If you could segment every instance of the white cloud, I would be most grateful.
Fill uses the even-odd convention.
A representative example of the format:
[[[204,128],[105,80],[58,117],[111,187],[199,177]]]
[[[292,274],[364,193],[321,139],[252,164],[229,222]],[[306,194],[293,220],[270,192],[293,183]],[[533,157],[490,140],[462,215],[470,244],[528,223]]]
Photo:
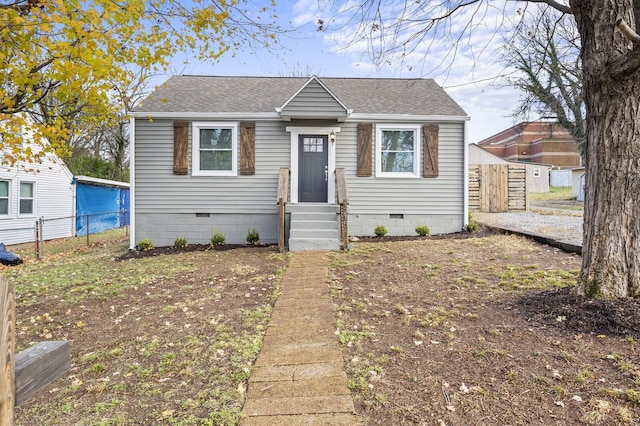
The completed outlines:
[[[347,16],[353,16],[353,11],[338,15],[323,35],[324,43],[340,48],[344,59],[351,63],[350,69],[362,73],[369,73],[384,77],[390,76],[435,78],[472,118],[469,126],[471,142],[482,139],[511,126],[514,122],[510,116],[518,104],[519,93],[512,88],[504,87],[501,77],[506,71],[499,61],[503,35],[511,29],[517,6],[501,1],[495,3],[480,3],[479,7],[465,7],[451,20],[442,23],[433,33],[436,37],[431,36],[413,44],[410,50],[388,57],[386,62],[374,64],[370,57],[375,56],[375,48],[384,51],[391,42],[401,44],[410,40],[415,34],[417,26],[415,22],[424,17],[423,12],[442,3],[428,3],[422,2],[410,3],[405,13],[414,23],[401,28],[399,32],[384,36],[378,32],[379,38],[373,41],[363,36],[368,30],[358,19],[347,21]],[[404,1],[383,3],[379,13],[384,17],[396,17],[402,15],[398,8],[404,6]],[[349,7],[348,2],[337,6],[343,11]]]
[[[286,0],[278,3],[280,19],[291,23],[298,31],[281,39],[279,44],[287,47],[277,54],[265,52],[239,52],[236,58],[226,54],[217,65],[206,67],[204,73],[223,75],[285,75],[294,67],[310,69],[321,76],[358,77],[371,77],[434,78],[465,110],[471,117],[469,142],[475,142],[511,126],[514,122],[509,116],[518,103],[519,93],[512,88],[499,86],[499,76],[505,72],[499,61],[502,34],[496,33],[505,18],[513,19],[517,5],[505,6],[505,0],[483,4],[480,12],[465,7],[454,19],[445,23],[439,30],[439,38],[421,40],[409,53],[391,58],[390,63],[375,64],[372,58],[372,46],[370,40],[362,36],[362,31],[371,30],[356,19],[348,20],[363,1],[351,0]],[[426,1],[415,3],[407,13],[415,20],[421,11],[437,3]],[[382,16],[398,16],[398,9],[404,2],[388,0],[389,7],[381,10]],[[406,40],[415,33],[415,25],[398,34],[398,41]],[[317,19],[324,19],[325,31],[317,32]],[[472,30],[471,37],[456,38],[464,30]]]

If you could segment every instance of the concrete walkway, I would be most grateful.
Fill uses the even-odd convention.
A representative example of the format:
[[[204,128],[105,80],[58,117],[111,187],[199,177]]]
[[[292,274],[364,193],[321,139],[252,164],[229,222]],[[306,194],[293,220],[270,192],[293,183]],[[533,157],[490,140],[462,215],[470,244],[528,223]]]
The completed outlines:
[[[284,425],[288,426],[307,425],[338,426],[357,425],[353,402],[344,370],[341,350],[335,333],[335,319],[327,282],[328,260],[323,252],[295,252],[280,286],[280,295],[275,304],[260,354],[250,376],[241,426]]]

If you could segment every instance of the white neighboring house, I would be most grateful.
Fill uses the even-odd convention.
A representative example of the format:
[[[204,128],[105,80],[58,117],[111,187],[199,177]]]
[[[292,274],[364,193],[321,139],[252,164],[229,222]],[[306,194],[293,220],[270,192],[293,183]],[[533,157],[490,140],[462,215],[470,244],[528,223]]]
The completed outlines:
[[[68,237],[74,235],[74,194],[73,175],[60,159],[54,154],[46,154],[40,163],[29,163],[19,162],[12,166],[0,166],[0,243],[8,245],[35,241],[35,224],[38,219],[69,218],[61,220],[56,220],[46,226],[43,237],[45,240]]]

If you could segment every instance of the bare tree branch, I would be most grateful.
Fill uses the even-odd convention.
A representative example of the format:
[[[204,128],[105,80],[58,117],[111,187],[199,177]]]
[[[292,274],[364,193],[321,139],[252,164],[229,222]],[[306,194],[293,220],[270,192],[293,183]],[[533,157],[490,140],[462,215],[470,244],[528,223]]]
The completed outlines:
[[[583,159],[586,158],[586,144],[584,119],[585,107],[582,86],[582,69],[579,57],[580,47],[574,22],[565,15],[546,10],[535,16],[526,18],[516,34],[505,46],[504,64],[514,67],[522,73],[519,77],[506,77],[509,84],[521,90],[524,95],[519,106],[514,115],[518,117],[528,117],[532,109],[536,109],[539,113],[548,115],[550,113],[557,117],[557,122],[567,129],[575,139]]]
[[[619,18],[616,22],[617,27],[623,34],[626,38],[635,44],[640,43],[640,36],[625,22],[623,18]]]
[[[571,7],[567,5],[565,5],[553,0],[528,0],[529,2],[534,3],[544,3],[557,10],[563,13],[567,14],[571,14],[573,13]]]
[[[443,0],[431,2],[408,0],[365,0],[355,3],[341,3],[336,14],[329,20],[322,20],[322,30],[348,33],[348,40],[342,43],[342,50],[356,49],[367,52],[372,63],[377,66],[395,65],[410,69],[421,68],[424,74],[428,74],[433,77],[449,73],[453,62],[458,55],[463,54],[477,63],[482,52],[492,49],[501,29],[511,29],[514,24],[512,12],[487,0]],[[481,37],[482,42],[476,43],[476,31],[479,27],[484,29],[480,33],[488,37]],[[492,31],[486,31],[488,25],[492,27]],[[367,45],[365,49],[361,48],[363,43]],[[442,49],[446,45],[451,49]]]

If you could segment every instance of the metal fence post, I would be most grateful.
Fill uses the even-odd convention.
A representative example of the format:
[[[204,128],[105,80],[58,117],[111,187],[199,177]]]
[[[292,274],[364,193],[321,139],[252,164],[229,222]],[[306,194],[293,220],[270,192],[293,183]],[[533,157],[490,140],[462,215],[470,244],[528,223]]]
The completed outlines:
[[[89,234],[90,236],[89,227],[89,214],[86,214],[86,236],[87,246],[91,245],[90,244],[90,239]]]
[[[45,256],[44,237],[44,219],[41,217],[39,220],[39,227],[40,241],[39,245],[40,249],[40,255],[39,259],[41,259]]]
[[[39,253],[40,252],[39,245],[39,222],[37,219],[34,226],[34,233],[35,249],[35,253],[36,259],[40,260]]]
[[[121,214],[124,215],[125,221],[125,235],[128,236],[129,236],[130,213],[129,210],[121,210]]]

